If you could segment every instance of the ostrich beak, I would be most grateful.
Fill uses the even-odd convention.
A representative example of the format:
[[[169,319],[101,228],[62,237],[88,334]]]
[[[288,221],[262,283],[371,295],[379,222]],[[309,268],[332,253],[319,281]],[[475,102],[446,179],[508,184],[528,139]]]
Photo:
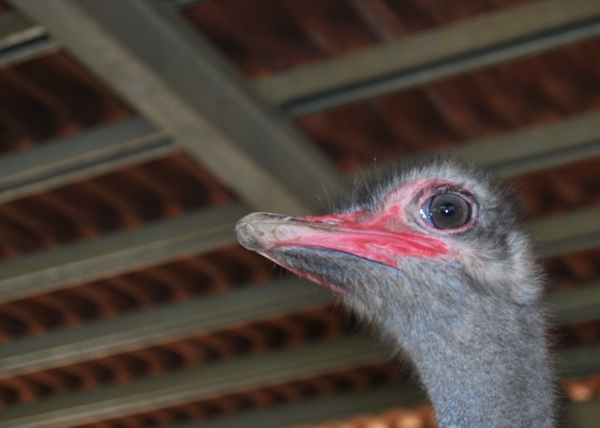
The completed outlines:
[[[286,248],[319,249],[330,250],[350,254],[374,262],[397,268],[399,259],[405,257],[441,259],[450,254],[450,249],[445,242],[408,229],[400,231],[390,230],[374,222],[359,222],[360,213],[352,213],[314,217],[292,217],[266,213],[254,213],[248,215],[239,221],[236,227],[236,231],[239,242],[248,249],[258,252],[285,267],[287,266],[271,254],[275,250]]]

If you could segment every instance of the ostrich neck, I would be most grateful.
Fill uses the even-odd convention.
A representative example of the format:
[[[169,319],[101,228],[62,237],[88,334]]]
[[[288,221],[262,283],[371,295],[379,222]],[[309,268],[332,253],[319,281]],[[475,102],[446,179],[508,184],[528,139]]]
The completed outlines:
[[[440,428],[518,428],[550,428],[554,426],[553,409],[553,378],[551,373],[546,342],[545,324],[540,311],[529,308],[508,307],[504,310],[490,307],[491,311],[470,310],[458,315],[444,315],[444,308],[437,308],[436,313],[429,317],[421,314],[413,318],[413,325],[408,329],[409,335],[404,332],[393,332],[401,347],[414,363],[433,405]]]

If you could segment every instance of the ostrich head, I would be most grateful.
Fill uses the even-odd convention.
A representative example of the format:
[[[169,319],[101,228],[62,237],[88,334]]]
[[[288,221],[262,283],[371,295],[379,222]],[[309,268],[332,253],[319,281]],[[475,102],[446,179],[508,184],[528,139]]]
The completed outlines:
[[[365,319],[371,322],[394,347],[413,361],[434,405],[441,427],[546,427],[552,424],[552,406],[551,379],[547,356],[544,319],[540,304],[543,285],[527,234],[517,223],[518,211],[513,195],[480,168],[451,160],[438,159],[393,166],[367,178],[335,215],[301,218],[262,213],[251,214],[240,221],[236,229],[241,244],[296,273],[330,289]]]

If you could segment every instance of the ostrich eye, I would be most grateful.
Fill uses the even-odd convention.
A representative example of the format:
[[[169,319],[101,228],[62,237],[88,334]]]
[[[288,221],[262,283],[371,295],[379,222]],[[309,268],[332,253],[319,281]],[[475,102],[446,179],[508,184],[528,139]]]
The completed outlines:
[[[453,229],[458,228],[466,224],[471,219],[471,205],[464,199],[457,195],[448,193],[434,196],[427,200],[420,210],[420,214],[426,223],[438,229]]]

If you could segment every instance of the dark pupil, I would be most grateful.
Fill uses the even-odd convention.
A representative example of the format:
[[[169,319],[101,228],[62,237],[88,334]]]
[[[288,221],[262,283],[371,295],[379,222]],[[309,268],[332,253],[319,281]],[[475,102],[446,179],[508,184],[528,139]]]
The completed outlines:
[[[434,226],[441,229],[447,229],[458,228],[469,222],[471,215],[471,208],[469,203],[460,196],[453,194],[443,194],[434,196],[431,200],[430,209],[430,219]]]
[[[441,213],[447,216],[450,216],[454,214],[455,212],[455,207],[452,205],[444,205],[443,207],[442,205],[439,209]]]

